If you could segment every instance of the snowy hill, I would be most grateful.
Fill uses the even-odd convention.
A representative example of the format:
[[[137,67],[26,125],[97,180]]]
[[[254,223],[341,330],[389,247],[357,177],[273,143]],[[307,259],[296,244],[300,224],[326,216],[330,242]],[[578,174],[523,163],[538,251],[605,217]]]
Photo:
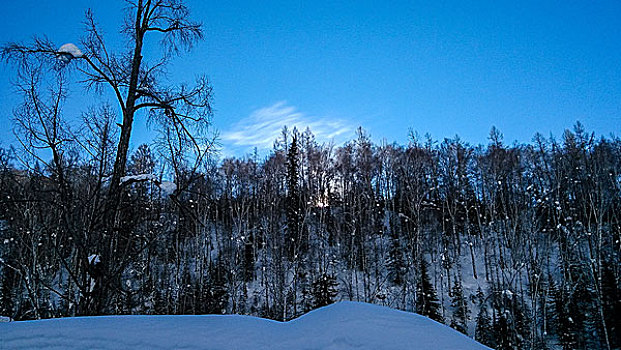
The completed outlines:
[[[126,316],[86,317],[4,323],[0,323],[0,349],[191,349],[211,349],[215,350],[236,349],[336,349],[340,350],[355,349],[414,349],[418,350],[437,349],[483,350],[488,348],[446,326],[419,315],[364,303],[350,302],[340,302],[311,312],[297,319],[284,323],[247,316],[227,315],[183,316]]]

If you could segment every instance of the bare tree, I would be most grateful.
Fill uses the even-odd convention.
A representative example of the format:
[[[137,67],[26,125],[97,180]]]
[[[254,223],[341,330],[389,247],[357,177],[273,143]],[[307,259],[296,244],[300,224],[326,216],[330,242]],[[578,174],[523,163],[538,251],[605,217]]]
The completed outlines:
[[[15,64],[22,79],[30,78],[30,84],[23,84],[22,90],[30,99],[27,110],[22,110],[18,122],[22,127],[30,129],[26,147],[34,157],[39,143],[53,152],[56,165],[62,160],[63,134],[55,131],[62,131],[62,124],[58,123],[58,107],[65,96],[65,76],[72,71],[76,72],[85,88],[101,94],[111,92],[122,117],[119,138],[116,144],[116,155],[109,183],[107,201],[101,226],[109,236],[109,246],[113,246],[114,234],[120,223],[119,211],[123,177],[126,173],[127,160],[134,121],[137,116],[143,116],[163,130],[162,135],[170,150],[176,152],[190,148],[194,151],[193,158],[199,165],[209,148],[209,144],[204,136],[212,112],[211,107],[212,89],[206,77],[200,76],[194,85],[168,85],[164,83],[164,71],[171,58],[191,48],[203,35],[200,24],[189,19],[189,11],[182,0],[130,0],[125,10],[126,16],[122,31],[127,41],[128,52],[111,53],[91,11],[87,11],[85,23],[86,34],[79,48],[75,44],[54,45],[47,37],[37,38],[28,45],[13,43],[2,46],[2,55],[5,60]],[[44,65],[57,76],[59,89],[52,96],[55,100],[41,108],[35,87]],[[156,34],[160,36],[160,57],[148,60],[142,56],[148,37]],[[103,261],[112,270],[110,276],[118,275],[125,264],[112,261],[111,252],[103,252]],[[178,160],[178,153],[170,157]]]
[[[167,64],[172,57],[192,47],[203,35],[200,23],[189,20],[189,10],[181,0],[130,0],[126,9],[126,19],[122,30],[128,43],[129,51],[117,54],[110,52],[90,9],[86,14],[86,35],[82,40],[81,50],[71,44],[65,44],[59,48],[46,38],[37,38],[29,45],[12,43],[2,47],[2,55],[6,60],[16,63],[21,70],[25,69],[25,64],[33,55],[49,62],[56,60],[56,67],[60,69],[73,68],[79,72],[82,83],[88,88],[101,92],[105,90],[111,91],[121,112],[120,135],[109,190],[112,205],[118,205],[120,180],[125,174],[131,135],[135,118],[141,110],[147,110],[146,117],[175,133],[174,139],[180,143],[190,143],[201,156],[206,150],[197,137],[207,127],[211,113],[212,89],[206,77],[199,77],[195,85],[168,86],[164,84],[162,75]],[[147,37],[159,33],[162,56],[152,61],[144,60],[143,50]]]

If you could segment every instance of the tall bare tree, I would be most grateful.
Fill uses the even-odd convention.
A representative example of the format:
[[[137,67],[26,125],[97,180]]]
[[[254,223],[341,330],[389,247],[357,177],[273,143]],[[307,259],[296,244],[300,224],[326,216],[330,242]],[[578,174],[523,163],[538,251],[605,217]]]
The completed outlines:
[[[189,20],[189,9],[179,0],[130,0],[125,10],[126,16],[122,31],[127,41],[128,52],[112,53],[109,49],[91,11],[86,12],[86,36],[82,39],[81,48],[71,44],[65,44],[59,48],[46,38],[36,38],[33,43],[27,45],[11,43],[1,48],[4,59],[15,62],[22,71],[29,58],[36,56],[44,60],[56,60],[57,69],[73,68],[78,71],[84,85],[98,92],[110,90],[121,112],[120,135],[109,190],[113,205],[118,205],[120,179],[125,175],[131,136],[135,118],[141,110],[146,110],[146,117],[174,133],[174,140],[180,144],[189,143],[197,150],[200,158],[205,151],[197,135],[207,127],[211,113],[212,89],[206,77],[200,76],[194,85],[164,85],[162,73],[172,57],[191,48],[203,35],[200,23]],[[149,60],[142,56],[147,38],[155,34],[160,34],[160,57]]]
[[[164,71],[171,58],[190,49],[203,35],[201,24],[189,19],[189,11],[182,0],[130,0],[125,10],[125,21],[121,30],[126,40],[128,52],[111,53],[90,9],[86,13],[85,34],[79,47],[73,44],[56,45],[45,37],[37,38],[30,44],[10,43],[2,47],[2,57],[16,65],[20,76],[37,77],[30,72],[45,65],[64,82],[65,75],[72,71],[76,72],[84,87],[101,95],[110,92],[121,114],[120,130],[113,169],[110,178],[104,216],[99,226],[108,236],[108,247],[115,246],[114,235],[120,224],[120,200],[127,163],[132,131],[136,117],[141,116],[158,125],[168,150],[176,152],[170,159],[179,159],[179,153],[188,149],[194,150],[192,158],[199,164],[210,146],[204,136],[212,112],[211,108],[212,88],[205,76],[200,76],[193,85],[170,85],[165,83]],[[30,117],[18,119],[29,124],[21,126],[32,129],[30,141],[44,142],[54,153],[54,162],[58,163],[59,150],[63,141],[61,134],[48,134],[49,124],[60,130],[60,123],[56,127],[57,114],[54,109],[58,103],[49,105],[50,111],[42,111],[49,116],[41,120],[41,111],[36,112],[37,95],[34,91],[30,96],[32,110],[22,111]],[[159,34],[159,52],[159,57],[147,58],[143,57],[148,37]],[[111,275],[117,275],[125,264],[113,261],[112,252],[103,252],[104,263],[114,271]],[[65,98],[63,85],[55,96],[58,102]],[[40,126],[30,125],[37,122],[31,117],[39,115]]]

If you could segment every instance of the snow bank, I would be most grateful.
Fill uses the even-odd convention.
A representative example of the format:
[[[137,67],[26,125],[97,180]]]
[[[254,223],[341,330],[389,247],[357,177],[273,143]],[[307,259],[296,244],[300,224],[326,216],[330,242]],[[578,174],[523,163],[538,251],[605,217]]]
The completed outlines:
[[[0,323],[0,349],[130,349],[215,349],[219,350],[238,349],[272,349],[276,350],[309,349],[321,350],[326,349],[344,350],[353,349],[371,350],[382,349],[386,350],[395,349],[439,350],[446,349],[475,350],[490,349],[452,329],[422,316],[364,303],[342,302],[310,312],[295,320],[284,323],[247,316],[229,315],[185,316],[127,316],[85,317],[5,323]]]
[[[405,312],[371,304],[352,302],[341,302],[311,312],[289,323],[296,331],[287,344],[283,344],[282,349],[387,349],[413,349],[420,350],[445,349],[476,350],[489,349],[466,336],[454,330],[449,327],[417,314]]]

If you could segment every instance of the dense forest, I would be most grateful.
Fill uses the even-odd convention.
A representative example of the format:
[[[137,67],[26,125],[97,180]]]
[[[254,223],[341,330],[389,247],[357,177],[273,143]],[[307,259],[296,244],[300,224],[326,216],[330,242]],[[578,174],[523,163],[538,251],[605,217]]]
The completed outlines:
[[[101,223],[112,164],[107,153],[76,152],[50,164],[33,163],[28,169],[18,166],[16,152],[2,151],[0,180],[2,227],[0,313],[20,320],[79,315],[240,313],[285,320],[337,300],[363,301],[421,313],[499,349],[546,348],[558,343],[566,349],[620,347],[621,302],[620,285],[621,139],[596,139],[578,124],[573,131],[566,130],[560,141],[536,135],[531,145],[505,145],[498,130],[492,128],[489,145],[473,147],[457,138],[437,142],[412,135],[408,145],[374,144],[361,128],[356,139],[340,147],[317,143],[310,131],[284,130],[270,155],[208,161],[193,171],[143,145],[133,151],[128,164],[128,176],[121,179],[122,202],[115,230],[107,233]]]
[[[597,137],[578,124],[558,139],[537,134],[529,144],[506,144],[499,130],[492,128],[487,145],[472,146],[457,137],[439,141],[411,132],[406,145],[376,142],[361,128],[354,139],[342,145],[318,142],[310,130],[284,129],[269,154],[219,159],[210,128],[212,87],[204,76],[191,85],[168,83],[165,72],[170,59],[186,51],[203,36],[200,24],[191,21],[186,6],[179,0],[127,0],[124,51],[113,53],[90,11],[86,15],[83,42],[58,46],[46,38],[35,38],[31,44],[8,43],[0,49],[1,57],[16,69],[15,88],[22,102],[14,110],[15,145],[0,148],[0,314],[19,320],[86,315],[236,313],[288,321],[310,310],[340,300],[363,301],[419,313],[448,325],[495,349],[612,349],[621,347],[621,141],[617,136]],[[82,86],[92,105],[79,116],[68,116],[63,108],[74,84]],[[154,135],[152,144],[130,143],[135,118],[146,120]]]

